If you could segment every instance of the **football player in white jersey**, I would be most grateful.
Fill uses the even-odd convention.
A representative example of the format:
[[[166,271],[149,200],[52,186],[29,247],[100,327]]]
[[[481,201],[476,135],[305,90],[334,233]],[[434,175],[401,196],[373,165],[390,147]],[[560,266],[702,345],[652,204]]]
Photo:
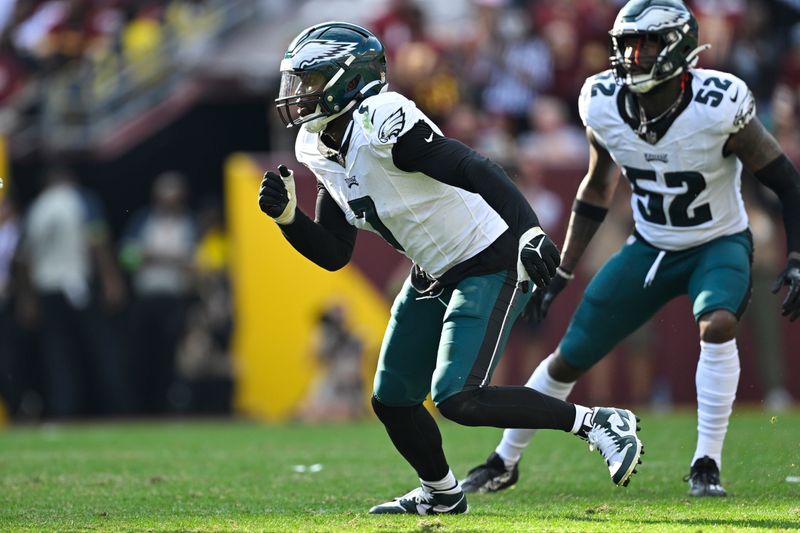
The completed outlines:
[[[558,348],[534,370],[526,386],[565,400],[579,377],[671,299],[686,294],[691,300],[700,335],[700,354],[696,372],[698,411],[698,439],[687,479],[692,496],[725,496],[720,477],[722,447],[736,392],[740,369],[735,337],[739,319],[749,299],[752,243],[740,192],[742,166],[777,193],[782,203],[788,248],[787,265],[775,284],[775,292],[788,285],[782,313],[793,320],[800,316],[800,176],[756,116],[753,97],[743,81],[727,73],[694,68],[699,53],[697,21],[679,0],[631,0],[620,10],[610,34],[612,69],[589,78],[581,91],[579,109],[590,144],[590,167],[578,190],[557,275],[545,291],[537,290],[528,307],[532,320],[542,320],[552,301],[572,278],[575,267],[610,206],[619,175],[612,168],[618,166],[631,185],[635,233],[592,279]],[[523,429],[507,429],[499,446],[484,463],[471,470],[463,483],[465,491],[493,492],[513,485],[518,479],[518,462],[534,431]]]
[[[604,455],[613,483],[626,486],[638,463],[641,449],[635,416],[627,409],[583,407],[555,399],[525,387],[491,387],[488,383],[505,345],[511,326],[530,298],[532,283],[544,289],[558,267],[559,251],[541,228],[527,201],[499,166],[443,134],[410,100],[387,89],[384,47],[371,32],[350,23],[330,22],[307,28],[290,45],[281,64],[282,79],[277,108],[287,126],[302,126],[296,140],[296,158],[314,173],[318,186],[315,221],[296,207],[293,173],[284,166],[263,176],[259,199],[260,209],[273,218],[293,247],[316,264],[333,271],[346,265],[351,256],[358,228],[374,231],[414,262],[413,271],[395,301],[376,368],[372,405],[396,448],[417,472],[421,486],[398,498],[373,507],[370,512],[419,514],[462,513],[468,510],[465,495],[447,463],[438,426],[422,404],[429,392],[442,415],[463,425],[560,429],[584,438]]]

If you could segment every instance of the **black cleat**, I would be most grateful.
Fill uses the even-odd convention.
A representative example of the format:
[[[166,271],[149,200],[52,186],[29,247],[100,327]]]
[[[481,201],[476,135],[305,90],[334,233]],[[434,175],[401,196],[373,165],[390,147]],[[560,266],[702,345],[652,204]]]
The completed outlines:
[[[507,470],[503,460],[497,453],[493,452],[487,459],[485,463],[477,466],[469,471],[467,476],[461,483],[462,488],[465,493],[480,493],[495,492],[506,489],[513,486],[518,480],[519,476],[518,464],[515,464],[511,470]]]
[[[689,492],[689,496],[700,497],[708,496],[713,497],[723,497],[727,496],[725,489],[721,486],[719,469],[715,461],[706,455],[701,458],[697,459],[691,467],[690,472],[683,480],[688,482],[690,488]]]
[[[418,487],[406,494],[391,501],[371,507],[369,514],[407,514],[422,515],[445,514],[460,514],[468,512],[468,504],[464,493],[459,486],[449,491],[429,491],[422,487]]]

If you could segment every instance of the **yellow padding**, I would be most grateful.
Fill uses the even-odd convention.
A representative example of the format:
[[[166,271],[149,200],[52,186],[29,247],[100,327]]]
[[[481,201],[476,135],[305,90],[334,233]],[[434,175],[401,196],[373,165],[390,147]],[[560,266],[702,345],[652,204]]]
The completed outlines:
[[[263,172],[249,155],[237,154],[229,159],[226,166],[226,207],[230,237],[231,274],[234,290],[235,319],[234,348],[237,372],[235,406],[240,413],[270,420],[281,420],[290,417],[299,407],[318,368],[311,351],[313,342],[312,333],[318,313],[335,301],[346,306],[350,323],[365,343],[364,371],[365,395],[371,390],[372,376],[380,344],[389,315],[389,306],[379,291],[352,265],[333,273],[316,266],[298,253],[286,242],[276,224],[259,210],[257,201],[259,184]]]

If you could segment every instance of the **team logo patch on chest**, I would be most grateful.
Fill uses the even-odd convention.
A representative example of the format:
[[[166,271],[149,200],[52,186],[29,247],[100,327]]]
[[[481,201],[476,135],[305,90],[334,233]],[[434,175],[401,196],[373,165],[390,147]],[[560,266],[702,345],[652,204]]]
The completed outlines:
[[[386,143],[393,137],[398,137],[405,124],[405,114],[402,107],[401,107],[387,118],[379,128],[378,135],[380,142]]]
[[[352,186],[359,186],[356,176],[345,177],[345,182],[349,190]]]
[[[657,161],[663,163],[668,163],[668,154],[664,153],[656,153],[658,154],[650,153],[645,153],[644,156],[646,161],[650,162]]]

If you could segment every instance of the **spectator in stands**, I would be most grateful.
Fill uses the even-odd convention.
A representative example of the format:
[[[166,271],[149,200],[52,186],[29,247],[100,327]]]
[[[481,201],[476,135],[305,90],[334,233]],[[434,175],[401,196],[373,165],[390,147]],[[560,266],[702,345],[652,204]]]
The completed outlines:
[[[483,26],[475,57],[472,62],[468,76],[481,93],[481,107],[490,113],[507,118],[511,124],[513,134],[529,130],[528,111],[540,92],[549,90],[552,79],[552,59],[547,44],[537,35],[525,14],[516,10],[504,8],[504,2],[481,0],[479,4],[481,17],[479,21]]]
[[[563,101],[550,96],[540,96],[533,103],[530,109],[529,115],[533,130],[520,136],[518,140],[521,152],[530,156],[534,156],[538,163],[547,167],[572,167],[581,168],[585,166],[588,161],[586,154],[588,153],[585,132],[570,122],[567,108]]]
[[[376,19],[369,25],[383,41],[386,47],[388,60],[392,66],[395,90],[413,99],[423,111],[435,120],[448,116],[458,102],[460,85],[459,81],[450,68],[442,46],[428,33],[425,12],[412,0],[396,0],[390,3],[388,11]]]
[[[773,92],[771,105],[772,117],[772,124],[775,136],[790,159],[796,165],[800,165],[800,132],[798,132],[797,124],[800,119],[800,70],[800,22],[792,27],[789,37],[790,46],[784,57],[779,76],[779,81]]]
[[[325,309],[320,315],[314,337],[313,353],[320,370],[298,415],[300,419],[310,422],[353,420],[364,415],[366,403],[362,372],[363,341],[351,331],[346,321],[346,309],[337,303]]]
[[[775,60],[785,49],[785,42],[780,33],[771,30],[774,26],[769,8],[762,0],[751,0],[746,3],[746,8],[739,20],[736,38],[732,41],[730,51],[730,68],[739,77],[745,81],[755,96],[758,103],[768,104],[775,84],[780,66],[780,62]]]
[[[724,9],[724,2],[697,2],[695,12],[700,29],[699,42],[711,44],[711,48],[704,52],[701,56],[699,64],[702,68],[719,69],[731,69],[730,62],[731,48],[734,40],[737,23],[741,17],[744,6],[742,2],[727,2],[731,6],[736,6],[729,9]]]
[[[442,129],[447,136],[458,140],[470,146],[476,146],[480,144],[479,139],[481,124],[477,111],[473,106],[465,102],[461,102],[455,107],[443,123]]]
[[[178,350],[177,359],[178,378],[186,387],[187,409],[193,412],[221,413],[230,411],[233,372],[231,346],[233,330],[233,305],[229,271],[228,239],[224,227],[221,209],[214,203],[209,203],[201,209],[198,219],[201,234],[194,258],[196,289],[189,311],[186,332]]]
[[[102,10],[90,0],[66,0],[60,15],[45,37],[39,44],[39,54],[45,59],[45,67],[48,71],[57,69],[81,59],[88,50],[99,42],[105,33],[103,25]]]
[[[562,219],[564,212],[564,201],[555,193],[547,189],[545,183],[546,169],[550,163],[538,149],[524,149],[519,152],[517,173],[511,173],[518,187],[536,212],[543,229],[551,234],[561,229]],[[559,164],[573,164],[570,159],[560,159]]]
[[[157,177],[153,187],[153,203],[132,218],[124,233],[121,252],[123,265],[131,272],[134,298],[133,304],[130,342],[133,349],[134,377],[142,408],[149,413],[163,413],[174,407],[168,393],[175,380],[175,363],[178,344],[185,332],[188,308],[192,294],[194,279],[193,263],[197,242],[197,227],[187,204],[187,187],[184,177],[176,172],[167,172]]]
[[[386,48],[387,58],[392,64],[397,51],[410,42],[424,39],[424,14],[414,0],[390,0],[386,10],[368,25],[380,39]]]
[[[18,36],[21,25],[44,3],[40,0],[8,0],[4,3],[0,1],[0,108],[5,108],[15,105],[25,87],[32,77],[34,68],[27,51],[19,44],[21,40]]]
[[[0,3],[0,47],[12,48],[16,46],[15,35],[22,23],[29,19],[42,5],[46,3],[46,0],[7,0],[4,2]]]
[[[0,41],[0,107],[7,105],[16,94],[24,87],[28,74],[22,63],[17,56],[13,48],[9,45]]]
[[[21,255],[29,291],[23,291],[23,298],[35,297],[40,319],[45,392],[45,413],[57,417],[105,413],[119,413],[127,406],[124,360],[107,319],[106,309],[118,309],[125,303],[126,293],[124,283],[115,263],[100,202],[91,192],[78,186],[72,172],[62,166],[48,169],[45,187],[30,207],[24,224]]]
[[[796,100],[800,95],[800,21],[791,27],[788,37],[788,49],[783,55],[779,77],[780,86],[787,88],[792,92]]]
[[[588,75],[595,72],[582,70],[582,51],[582,47],[589,37],[581,33],[583,26],[580,20],[592,18],[594,15],[583,15],[574,0],[556,2],[534,2],[530,8],[533,26],[537,28],[551,55],[551,81],[548,92],[562,98],[573,109],[583,82]],[[603,32],[603,49],[607,50],[607,34]],[[583,65],[583,68],[590,68],[590,65]],[[605,27],[611,27],[610,21]],[[598,19],[598,25],[603,20]],[[604,63],[607,63],[607,51],[606,57]]]
[[[121,50],[126,64],[130,66],[131,82],[140,84],[153,82],[160,76],[165,75],[169,57],[164,54],[163,46],[165,37],[160,18],[162,13],[153,6],[144,4],[144,8],[134,4],[128,11],[126,25],[121,29],[120,42]]]

